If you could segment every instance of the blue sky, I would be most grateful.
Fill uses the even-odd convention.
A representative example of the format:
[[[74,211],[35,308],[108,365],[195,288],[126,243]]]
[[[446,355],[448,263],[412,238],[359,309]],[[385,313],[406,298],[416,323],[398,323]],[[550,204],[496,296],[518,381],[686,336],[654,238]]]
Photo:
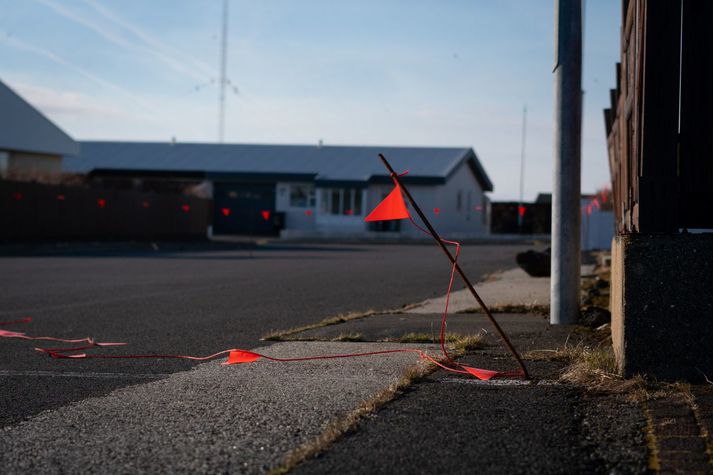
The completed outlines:
[[[332,144],[442,146],[473,146],[495,184],[494,200],[517,199],[519,186],[520,143],[523,105],[529,107],[525,199],[552,188],[552,161],[554,0],[444,0],[440,1],[354,0],[231,0],[229,17],[228,76],[237,90],[230,90],[227,101],[226,142]],[[222,0],[0,0],[0,77],[76,139],[212,141],[217,140],[218,74]],[[608,105],[619,48],[620,0],[586,1],[583,84],[584,96],[582,191],[589,192],[609,182],[602,109]]]

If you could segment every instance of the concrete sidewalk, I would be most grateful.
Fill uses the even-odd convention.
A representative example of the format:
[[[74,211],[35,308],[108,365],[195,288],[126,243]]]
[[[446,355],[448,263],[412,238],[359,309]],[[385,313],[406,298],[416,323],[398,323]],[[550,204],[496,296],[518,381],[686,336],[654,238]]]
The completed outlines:
[[[174,374],[163,380],[118,390],[104,397],[91,398],[56,410],[47,411],[29,420],[0,430],[0,464],[3,473],[163,473],[263,473],[279,465],[286,453],[319,436],[330,421],[343,416],[365,400],[396,383],[409,367],[423,364],[415,352],[379,356],[293,363],[279,363],[262,360],[255,363],[225,367],[216,362],[202,364],[190,371]],[[256,350],[275,357],[296,357],[372,351],[393,348],[394,344],[338,343],[280,343]]]
[[[542,278],[532,278],[519,267],[491,275],[486,281],[474,285],[477,291],[487,305],[494,307],[507,305],[516,306],[544,306],[549,305],[550,295],[550,279],[546,277]],[[465,288],[460,290],[453,291],[449,303],[449,313],[463,312],[478,306],[469,290]],[[424,301],[416,308],[409,310],[409,313],[442,313],[444,308],[445,296]],[[458,279],[455,284],[461,284]]]
[[[569,363],[566,357],[547,357],[567,354],[563,348],[602,348],[602,332],[575,326],[550,326],[544,314],[495,313],[495,317],[524,358],[534,382],[505,380],[486,382],[439,370],[413,386],[406,394],[389,404],[319,456],[308,459],[293,471],[300,474],[355,473],[365,474],[458,473],[646,473],[653,471],[684,473],[713,473],[713,461],[709,448],[713,446],[713,386],[693,388],[677,387],[651,391],[640,387],[637,394],[623,390],[595,390],[562,381],[561,377]],[[322,339],[358,338],[367,341],[395,341],[419,338],[437,343],[445,297],[427,300],[403,313],[378,315],[305,331],[289,338]],[[453,294],[447,331],[463,335],[480,335],[482,346],[459,360],[474,367],[497,370],[514,370],[517,366],[484,314],[470,313],[477,304],[466,289]],[[475,288],[492,307],[549,307],[549,278],[531,278],[517,268],[497,274]],[[593,267],[583,267],[582,276],[592,274]]]
[[[491,307],[511,306],[516,307],[544,307],[549,306],[550,298],[550,277],[532,277],[518,267],[493,274],[483,282],[475,284],[476,290],[486,304]],[[453,291],[449,302],[449,313],[457,313],[467,311],[479,306],[468,289],[464,289]],[[410,310],[409,313],[442,313],[444,308],[445,295],[437,298],[429,299],[419,304],[419,306]],[[590,265],[582,265],[581,276],[589,275],[593,272],[594,266]],[[461,283],[457,279],[456,284]]]

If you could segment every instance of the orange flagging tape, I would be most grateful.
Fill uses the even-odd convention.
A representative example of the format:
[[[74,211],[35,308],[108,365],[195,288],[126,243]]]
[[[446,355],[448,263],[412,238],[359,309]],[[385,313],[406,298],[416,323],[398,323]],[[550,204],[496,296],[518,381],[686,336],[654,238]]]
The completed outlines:
[[[200,356],[165,354],[158,354],[100,355],[76,352],[98,347],[104,347],[124,345],[127,343],[95,342],[92,338],[72,339],[67,339],[51,337],[31,337],[19,332],[1,331],[0,337],[19,338],[33,340],[48,340],[60,342],[84,342],[88,345],[77,347],[53,348],[35,348],[36,351],[44,353],[55,359],[183,359],[197,361],[207,361],[228,354],[228,358],[222,365],[246,364],[254,362],[262,358],[271,361],[284,363],[372,356],[399,353],[416,353],[423,359],[427,360],[447,371],[462,374],[471,375],[483,380],[488,380],[494,377],[522,377],[522,372],[498,372],[473,368],[462,365],[457,365],[464,369],[459,369],[447,366],[420,349],[394,349],[368,352],[313,356],[294,358],[279,358],[241,349],[231,349],[222,351],[206,356]],[[0,322],[0,325],[23,323],[30,323],[30,318],[11,322]]]
[[[165,359],[169,358],[202,361],[210,360],[227,354],[228,358],[222,365],[231,365],[252,363],[262,358],[271,361],[283,363],[361,357],[399,353],[414,353],[449,372],[472,376],[485,381],[500,377],[524,377],[522,370],[512,371],[497,371],[475,368],[457,363],[448,353],[445,344],[445,336],[448,308],[461,248],[460,242],[441,239],[443,243],[456,246],[455,256],[447,289],[440,334],[440,344],[445,363],[436,359],[419,349],[394,349],[369,352],[290,358],[277,358],[254,352],[240,349],[230,349],[206,356],[146,354],[110,355],[97,355],[76,352],[99,347],[121,346],[127,343],[97,342],[91,338],[67,339],[51,337],[33,337],[21,332],[0,330],[0,337],[30,340],[46,340],[67,343],[86,343],[82,346],[62,348],[35,348],[36,351],[44,353],[55,359],[86,359],[90,358],[115,359],[141,359],[148,358]],[[420,231],[432,237],[431,233],[417,225],[406,208],[401,189],[394,179],[395,186],[391,193],[364,219],[368,221],[393,220],[408,219]],[[11,325],[31,322],[32,318],[26,317],[19,320],[0,322],[0,325]]]

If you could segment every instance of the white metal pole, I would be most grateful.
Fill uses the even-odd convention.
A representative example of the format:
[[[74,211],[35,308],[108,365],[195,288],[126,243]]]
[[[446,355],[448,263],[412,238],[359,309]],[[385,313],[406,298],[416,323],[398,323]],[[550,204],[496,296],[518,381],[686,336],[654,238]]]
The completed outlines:
[[[581,90],[582,26],[582,0],[555,0],[556,62],[554,71],[555,87],[554,173],[552,202],[551,301],[550,323],[555,324],[574,324],[578,321],[580,300],[580,236],[581,126],[582,94]]]
[[[520,182],[519,195],[518,218],[518,232],[522,232],[522,228],[523,216],[521,210],[523,205],[524,195],[525,158],[526,146],[526,136],[527,114],[527,106],[524,106],[523,111],[522,136],[521,137],[521,159]]]

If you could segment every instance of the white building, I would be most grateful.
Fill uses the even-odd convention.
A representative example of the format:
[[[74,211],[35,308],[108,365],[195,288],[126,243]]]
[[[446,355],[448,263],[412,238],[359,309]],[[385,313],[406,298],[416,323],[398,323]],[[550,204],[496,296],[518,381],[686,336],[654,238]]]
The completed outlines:
[[[140,188],[144,181],[170,180],[191,183],[203,182],[214,197],[214,234],[274,235],[278,233],[285,238],[303,238],[339,236],[362,237],[418,238],[422,234],[407,222],[366,223],[363,218],[393,189],[393,183],[377,156],[382,152],[398,171],[409,171],[402,179],[438,231],[448,237],[476,237],[489,233],[489,201],[485,193],[494,190],[491,182],[472,148],[433,148],[220,144],[175,143],[95,142],[81,143],[81,156],[65,160],[65,171],[84,172],[105,180],[127,179]]]

